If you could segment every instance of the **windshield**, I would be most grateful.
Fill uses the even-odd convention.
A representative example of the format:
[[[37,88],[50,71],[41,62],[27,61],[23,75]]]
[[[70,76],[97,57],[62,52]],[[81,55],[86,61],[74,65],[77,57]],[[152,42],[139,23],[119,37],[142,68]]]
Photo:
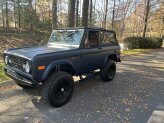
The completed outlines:
[[[49,43],[53,43],[64,44],[79,45],[80,45],[81,40],[83,35],[84,30],[83,29],[79,29],[77,30],[55,30],[53,31],[49,40]]]

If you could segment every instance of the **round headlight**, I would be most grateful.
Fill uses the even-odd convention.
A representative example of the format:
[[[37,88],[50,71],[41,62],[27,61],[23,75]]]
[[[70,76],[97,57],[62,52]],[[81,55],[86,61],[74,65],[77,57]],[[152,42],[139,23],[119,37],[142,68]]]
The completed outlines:
[[[31,68],[30,64],[28,63],[30,62],[26,62],[25,66],[24,64],[23,67],[24,68],[26,73],[29,73]]]
[[[5,64],[8,64],[9,58],[8,56],[5,56]]]
[[[8,60],[9,65],[10,64],[12,63],[12,62],[10,58]]]

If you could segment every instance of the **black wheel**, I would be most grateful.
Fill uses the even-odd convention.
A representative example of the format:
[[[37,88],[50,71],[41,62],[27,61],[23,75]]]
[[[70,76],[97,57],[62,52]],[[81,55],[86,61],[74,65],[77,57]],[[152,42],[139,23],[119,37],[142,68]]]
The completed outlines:
[[[59,72],[56,72],[50,75],[50,76],[47,80],[43,85],[42,94],[42,100],[48,102],[53,106],[56,107],[60,107],[67,103],[70,99],[72,96],[74,89],[74,83],[73,79],[71,75],[65,72],[57,71]]]
[[[113,80],[116,73],[116,64],[114,60],[108,60],[107,64],[105,65],[103,69],[101,69],[101,79],[106,82],[111,81]]]
[[[33,87],[31,86],[25,85],[18,83],[20,82],[15,81],[18,86],[24,89],[29,89]]]

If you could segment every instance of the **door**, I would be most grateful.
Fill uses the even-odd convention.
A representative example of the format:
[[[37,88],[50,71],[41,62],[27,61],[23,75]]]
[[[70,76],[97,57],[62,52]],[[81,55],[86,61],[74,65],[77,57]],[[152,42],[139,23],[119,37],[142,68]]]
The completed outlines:
[[[102,61],[106,61],[107,57],[112,54],[115,54],[116,52],[116,50],[115,50],[118,45],[116,38],[116,34],[114,32],[110,31],[101,31],[100,34],[100,39],[99,48],[100,46],[102,50],[101,54],[101,58],[102,62],[100,63],[105,63]]]
[[[87,35],[87,37],[84,43],[84,49],[82,51],[82,57],[81,55],[82,64],[81,68],[83,72],[84,73],[92,71],[99,68],[101,64],[101,58],[100,60],[101,54],[101,50],[103,49],[99,48],[100,33],[99,35],[100,32],[98,31],[92,30],[88,30]]]

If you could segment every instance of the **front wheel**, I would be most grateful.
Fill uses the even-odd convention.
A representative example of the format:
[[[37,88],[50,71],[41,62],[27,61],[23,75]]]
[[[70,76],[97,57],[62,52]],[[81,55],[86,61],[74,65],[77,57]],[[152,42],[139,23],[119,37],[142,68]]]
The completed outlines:
[[[67,103],[70,99],[72,96],[74,89],[74,83],[73,79],[71,75],[65,72],[59,71],[57,72],[56,72],[50,75],[50,76],[44,84],[43,83],[42,98],[43,100],[50,103],[52,106],[56,107],[60,107]]]
[[[101,79],[106,82],[112,81],[113,80],[116,73],[116,64],[114,60],[108,60],[107,64],[104,66],[105,67],[101,69]]]

